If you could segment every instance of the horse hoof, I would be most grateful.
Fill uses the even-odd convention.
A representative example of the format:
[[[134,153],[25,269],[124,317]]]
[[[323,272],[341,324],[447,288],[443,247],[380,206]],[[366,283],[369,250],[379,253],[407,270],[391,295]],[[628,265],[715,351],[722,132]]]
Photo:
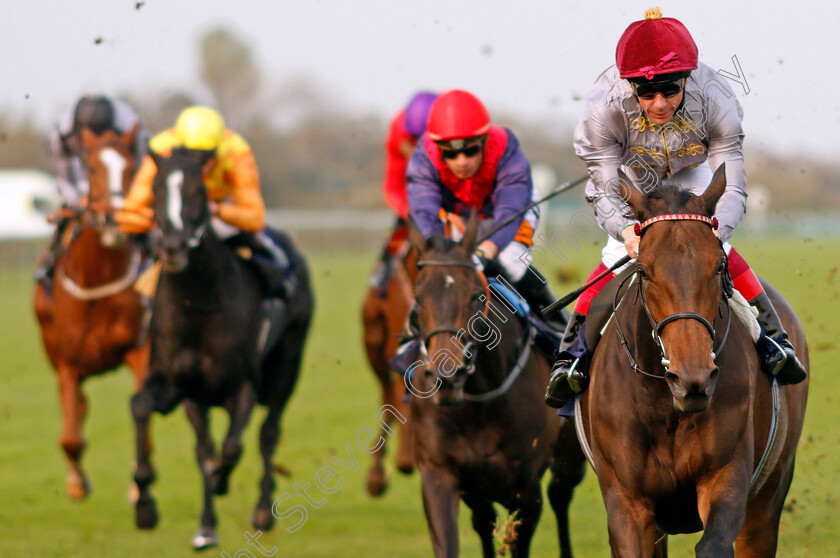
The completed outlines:
[[[70,499],[74,501],[80,501],[89,496],[92,492],[92,484],[86,479],[82,479],[80,480],[68,480],[66,488],[67,494]]]
[[[194,550],[202,550],[217,546],[220,541],[218,534],[214,528],[206,527],[200,527],[192,539],[192,546]]]
[[[135,507],[136,512],[135,519],[137,527],[141,529],[152,529],[157,525],[158,517],[156,506],[154,499],[147,497],[148,498],[138,500]]]
[[[256,508],[252,518],[252,523],[253,527],[261,531],[266,532],[272,528],[274,524],[274,517],[272,514],[270,509],[260,508]]]
[[[366,485],[366,488],[369,495],[373,497],[378,497],[383,495],[387,489],[388,486],[387,479],[384,473],[377,474],[373,473],[369,475]]]

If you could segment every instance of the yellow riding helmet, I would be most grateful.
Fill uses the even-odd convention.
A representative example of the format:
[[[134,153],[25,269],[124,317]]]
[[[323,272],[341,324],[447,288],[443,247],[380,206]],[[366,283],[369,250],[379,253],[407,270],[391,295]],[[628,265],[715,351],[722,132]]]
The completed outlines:
[[[181,145],[189,149],[214,150],[222,143],[225,131],[225,126],[223,118],[219,112],[208,107],[196,106],[182,110],[175,124],[175,133]]]

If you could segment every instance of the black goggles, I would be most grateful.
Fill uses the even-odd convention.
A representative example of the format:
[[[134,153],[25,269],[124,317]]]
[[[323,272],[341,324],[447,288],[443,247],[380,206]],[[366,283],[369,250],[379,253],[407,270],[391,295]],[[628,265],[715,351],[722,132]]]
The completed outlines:
[[[472,158],[479,154],[483,146],[483,140],[465,146],[463,145],[456,147],[451,144],[445,145],[439,145],[440,152],[443,159],[447,159],[449,160],[456,159],[460,154],[464,154],[468,158]]]
[[[630,82],[635,93],[640,99],[651,100],[655,98],[657,94],[662,94],[665,98],[670,98],[675,96],[682,92],[685,86],[686,78],[682,78],[675,81],[651,82],[641,82],[643,83]]]

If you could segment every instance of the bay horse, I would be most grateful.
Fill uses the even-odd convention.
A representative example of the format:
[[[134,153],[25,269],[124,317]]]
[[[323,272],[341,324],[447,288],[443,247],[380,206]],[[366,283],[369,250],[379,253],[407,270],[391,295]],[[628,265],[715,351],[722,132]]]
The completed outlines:
[[[422,361],[414,364],[406,381],[412,394],[410,402],[416,463],[421,475],[423,503],[436,557],[457,557],[459,548],[457,516],[460,499],[472,509],[472,525],[480,537],[484,558],[495,556],[493,536],[496,513],[492,502],[498,502],[517,516],[508,540],[513,558],[526,557],[541,512],[543,499],[541,480],[547,468],[552,470],[547,496],[557,518],[561,557],[572,557],[568,526],[568,509],[574,488],[582,479],[586,461],[576,440],[572,422],[558,418],[542,401],[551,363],[533,350],[533,329],[505,309],[505,303],[491,294],[483,274],[472,261],[479,221],[475,214],[468,222],[463,237],[458,243],[436,234],[427,242],[411,220],[408,237],[419,255],[415,292]]]
[[[60,442],[69,463],[66,491],[71,500],[80,500],[91,493],[91,485],[80,463],[86,444],[81,432],[88,405],[80,384],[88,378],[116,368],[125,362],[132,370],[138,390],[145,376],[148,360],[148,344],[141,339],[145,311],[140,295],[131,288],[137,276],[142,257],[140,247],[118,231],[113,215],[115,198],[121,198],[126,192],[135,168],[134,139],[136,129],[121,135],[109,130],[100,136],[82,128],[83,158],[89,173],[89,193],[81,208],[59,210],[70,220],[65,229],[62,251],[56,259],[52,292],[48,293],[41,282],[36,286],[34,305],[47,355],[58,376],[63,422]]]
[[[809,382],[779,388],[760,371],[756,348],[746,326],[754,323],[734,317],[735,299],[729,299],[727,260],[721,244],[713,232],[715,208],[727,184],[723,165],[716,172],[708,189],[700,196],[669,188],[649,197],[636,190],[628,177],[621,172],[622,192],[640,226],[641,241],[632,281],[594,352],[589,387],[577,400],[581,433],[591,446],[591,456],[607,511],[609,538],[613,557],[667,557],[667,534],[704,532],[695,548],[697,557],[772,557],[776,552],[780,515],[793,475],[796,449],[802,428]],[[809,367],[805,334],[793,310],[775,289],[764,283],[804,366]],[[775,429],[775,443],[768,442]],[[778,415],[770,413],[776,403]]]
[[[241,437],[256,402],[268,408],[259,437],[264,472],[259,484],[260,493],[251,522],[255,528],[265,531],[273,527],[272,494],[275,487],[273,456],[279,440],[281,415],[298,379],[303,349],[312,314],[313,300],[306,262],[287,236],[277,232],[277,240],[290,260],[289,290],[282,303],[277,299],[266,300],[265,287],[252,264],[243,260],[214,230],[201,170],[214,153],[176,149],[169,158],[151,153],[158,169],[153,185],[153,207],[157,234],[156,253],[163,266],[154,301],[150,333],[151,349],[149,373],[140,391],[131,399],[137,437],[137,466],[134,477],[139,491],[134,518],[139,529],[155,528],[158,518],[155,501],[149,489],[154,477],[148,444],[148,423],[152,412],[169,413],[182,401],[196,435],[196,457],[203,476],[204,501],[199,528],[191,543],[196,550],[218,545],[217,518],[213,505],[213,496],[227,494],[229,477],[242,453]],[[211,406],[223,406],[231,417],[227,434],[218,455],[210,433],[208,413]]]
[[[388,362],[396,353],[400,340],[399,335],[403,332],[407,315],[413,302],[411,271],[415,273],[416,251],[408,250],[394,265],[387,283],[384,299],[377,284],[369,288],[364,299],[362,313],[365,350],[368,361],[380,385],[382,404],[396,407],[402,416],[409,417],[408,407],[403,401],[405,390],[404,382],[399,380]],[[388,480],[383,461],[387,449],[384,442],[373,455],[373,462],[367,478],[366,489],[371,496],[380,496],[387,488]],[[397,421],[399,444],[396,457],[397,470],[409,475],[414,469],[410,438],[410,418],[404,423]],[[393,428],[394,418],[389,414],[389,422],[384,424],[381,439],[386,441],[391,433],[386,428]]]

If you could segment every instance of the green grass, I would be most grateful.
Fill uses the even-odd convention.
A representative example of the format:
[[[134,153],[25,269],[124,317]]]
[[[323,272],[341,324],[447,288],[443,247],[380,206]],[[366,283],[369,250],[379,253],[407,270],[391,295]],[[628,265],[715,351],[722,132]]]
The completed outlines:
[[[0,556],[54,557],[169,557],[193,555],[188,543],[197,526],[201,500],[200,476],[194,460],[192,432],[182,411],[153,419],[154,460],[159,478],[153,487],[162,520],[153,532],[140,532],[133,527],[133,510],[127,501],[133,457],[133,427],[127,405],[133,382],[126,368],[85,383],[91,407],[85,429],[89,445],[83,461],[94,485],[94,494],[82,503],[70,502],[64,494],[65,462],[58,444],[60,417],[55,376],[46,362],[31,307],[31,270],[12,267],[0,273]],[[782,240],[742,241],[736,244],[749,263],[784,293],[802,317],[809,339],[813,370],[810,401],[793,485],[781,526],[780,556],[823,557],[840,555],[840,543],[834,533],[840,476],[840,384],[835,364],[840,358],[836,317],[840,304],[840,279],[835,277],[840,240]],[[373,415],[380,406],[376,384],[363,356],[360,326],[360,305],[373,254],[313,255],[311,262],[317,298],[316,316],[300,381],[284,418],[284,437],[276,459],[294,472],[291,479],[279,478],[277,495],[293,491],[292,483],[313,483],[315,472],[334,456],[347,457],[344,447],[362,427],[373,424]],[[362,469],[354,472],[336,466],[345,484],[318,509],[311,508],[307,523],[296,533],[286,533],[287,519],[261,538],[262,545],[279,550],[278,557],[430,556],[431,548],[421,504],[418,474],[406,477],[394,473],[389,491],[380,499],[370,499],[362,489],[370,457],[355,451]],[[245,454],[232,479],[230,495],[216,500],[222,546],[206,553],[216,557],[223,550],[232,556],[245,544],[260,475],[256,431],[265,411],[256,411],[245,437]],[[572,504],[573,543],[578,556],[608,555],[605,515],[594,476],[589,471]],[[559,295],[585,277],[596,263],[598,246],[590,245],[570,256],[571,281],[562,285],[552,280]],[[545,509],[533,546],[533,556],[557,555],[553,515]],[[462,505],[461,543],[464,556],[480,556],[477,540]],[[672,537],[671,556],[688,556],[699,535]],[[223,412],[213,412],[214,428],[218,440],[228,423]]]

